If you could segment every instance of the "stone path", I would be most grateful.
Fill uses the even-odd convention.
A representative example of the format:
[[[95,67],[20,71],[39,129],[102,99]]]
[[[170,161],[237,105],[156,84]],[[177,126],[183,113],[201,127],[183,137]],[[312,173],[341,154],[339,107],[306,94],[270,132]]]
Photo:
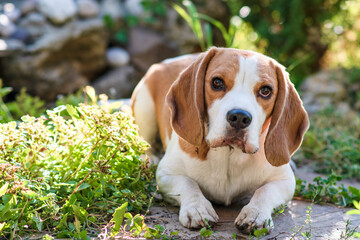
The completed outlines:
[[[287,209],[279,216],[274,219],[275,228],[271,233],[261,239],[305,239],[301,233],[309,230],[309,224],[305,224],[307,216],[308,207],[311,207],[311,232],[313,240],[322,239],[346,239],[341,237],[341,234],[345,234],[346,224],[347,220],[350,220],[350,229],[360,225],[360,215],[346,215],[346,212],[351,209],[342,208],[327,204],[324,205],[312,204],[308,202],[297,200],[292,200],[288,205]],[[200,231],[187,229],[181,226],[178,220],[178,208],[169,206],[165,207],[154,206],[150,209],[150,213],[146,218],[147,224],[151,226],[159,224],[165,227],[169,233],[177,230],[181,239],[205,239],[200,236]],[[241,206],[214,206],[220,218],[219,223],[212,227],[213,235],[208,239],[233,239],[234,232],[237,239],[245,239],[249,237],[240,233],[235,227],[233,223],[240,211]],[[311,182],[314,177],[319,176],[319,174],[313,173],[306,168],[296,170],[296,175],[302,179]],[[356,182],[344,181],[344,185],[351,185],[360,189],[360,183]],[[303,228],[299,233],[293,236],[302,226]],[[360,232],[360,226],[357,231]]]

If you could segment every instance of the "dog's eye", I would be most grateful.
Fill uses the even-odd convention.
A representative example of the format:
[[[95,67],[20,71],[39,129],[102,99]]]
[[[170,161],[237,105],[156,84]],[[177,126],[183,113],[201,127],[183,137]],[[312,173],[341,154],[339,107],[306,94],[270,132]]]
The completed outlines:
[[[212,85],[212,89],[219,91],[221,90],[225,90],[225,84],[223,80],[224,79],[222,79],[218,77],[214,77],[212,80],[211,87]]]
[[[272,88],[269,86],[265,86],[261,87],[258,93],[260,97],[264,98],[265,99],[269,99],[272,93]]]

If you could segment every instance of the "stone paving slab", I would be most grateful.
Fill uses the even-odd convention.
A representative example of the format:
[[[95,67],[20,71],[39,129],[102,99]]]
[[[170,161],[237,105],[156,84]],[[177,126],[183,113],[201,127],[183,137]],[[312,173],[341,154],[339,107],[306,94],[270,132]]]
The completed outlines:
[[[350,210],[349,208],[343,208],[328,204],[319,205],[299,200],[293,200],[287,204],[285,212],[274,219],[274,223],[275,227],[271,233],[261,239],[306,239],[302,236],[301,232],[309,231],[309,224],[304,225],[307,218],[308,207],[311,207],[311,226],[312,240],[332,239],[341,239],[341,234],[345,232],[347,219],[349,220],[351,229],[359,225],[357,231],[360,232],[360,215],[346,215],[346,212]],[[179,208],[170,206],[163,207],[155,206],[150,208],[150,213],[146,218],[147,224],[151,226],[159,224],[165,227],[169,233],[177,230],[181,239],[205,239],[200,236],[200,230],[190,230],[181,226],[178,219]],[[212,229],[214,233],[210,239],[233,239],[233,233],[235,233],[237,239],[246,239],[250,237],[239,232],[234,225],[234,221],[239,213],[242,207],[238,205],[225,207],[225,206],[214,205],[215,209],[221,219]],[[308,182],[312,182],[313,178],[320,176],[325,177],[327,176],[315,173],[308,167],[301,167],[294,172],[296,176]],[[355,181],[347,180],[340,181],[346,187],[350,185],[360,189],[360,183]],[[303,229],[294,237],[293,235],[303,226]]]
[[[350,227],[353,228],[360,225],[360,215],[348,215],[344,214],[351,209],[341,208],[331,205],[320,205],[293,199],[288,206],[284,213],[274,219],[275,228],[270,234],[262,239],[292,239],[304,239],[300,233],[293,237],[294,233],[298,231],[299,228],[303,226],[307,218],[308,207],[311,206],[312,211],[311,216],[311,227],[312,239],[340,239],[340,234],[345,232],[346,225],[346,221],[350,219]],[[159,224],[165,227],[169,233],[177,230],[181,239],[202,239],[198,230],[190,230],[181,226],[178,220],[178,208],[169,206],[165,207],[157,207],[150,208],[150,214],[145,218],[148,225],[152,226]],[[215,206],[215,210],[219,214],[220,220],[212,229],[214,233],[210,239],[233,239],[233,233],[236,233],[236,239],[246,239],[249,237],[241,234],[235,227],[233,223],[240,211],[241,206],[231,206],[227,207],[221,206]],[[309,224],[306,224],[300,232],[309,231]]]

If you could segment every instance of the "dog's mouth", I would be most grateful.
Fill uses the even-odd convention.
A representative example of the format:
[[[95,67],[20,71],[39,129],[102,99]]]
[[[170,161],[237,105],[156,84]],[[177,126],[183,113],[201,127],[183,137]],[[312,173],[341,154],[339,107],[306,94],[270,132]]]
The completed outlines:
[[[259,148],[248,142],[247,136],[247,132],[243,133],[238,136],[228,136],[219,138],[209,144],[211,148],[227,147],[241,149],[243,153],[251,154],[255,154],[258,150]]]

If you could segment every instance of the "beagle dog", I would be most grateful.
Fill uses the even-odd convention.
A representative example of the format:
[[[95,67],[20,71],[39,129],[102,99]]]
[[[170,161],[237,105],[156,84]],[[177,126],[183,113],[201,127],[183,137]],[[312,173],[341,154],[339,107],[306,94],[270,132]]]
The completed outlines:
[[[295,187],[295,178],[289,163],[290,157],[299,147],[309,124],[308,116],[285,68],[273,59],[255,52],[235,49],[213,47],[206,52],[199,54],[187,55],[164,61],[151,67],[136,88],[132,97],[132,105],[135,121],[138,125],[140,134],[151,144],[155,144],[158,135],[166,152],[157,166],[156,178],[159,189],[168,201],[180,206],[179,221],[184,227],[193,228],[203,226],[205,221],[216,222],[220,219],[210,202],[228,205],[237,201],[247,195],[251,196],[250,202],[243,207],[235,221],[235,225],[244,233],[248,233],[257,228],[273,229],[272,213],[274,209],[292,199]],[[150,158],[154,159],[154,153],[149,151]]]

